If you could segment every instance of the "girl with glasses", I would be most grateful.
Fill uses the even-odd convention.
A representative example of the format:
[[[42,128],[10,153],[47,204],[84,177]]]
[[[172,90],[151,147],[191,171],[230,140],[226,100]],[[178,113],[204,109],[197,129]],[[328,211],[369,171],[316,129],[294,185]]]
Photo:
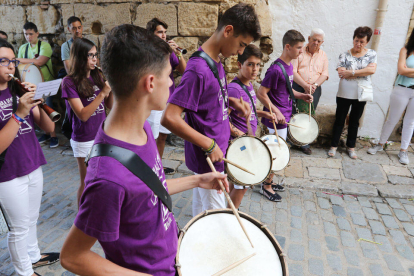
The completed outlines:
[[[105,107],[111,109],[113,100],[111,90],[107,82],[105,82],[101,73],[96,67],[98,55],[96,46],[90,40],[83,38],[79,38],[74,41],[71,47],[69,75],[62,80],[62,96],[66,101],[66,106],[67,114],[72,126],[72,133],[70,141],[74,156],[77,160],[80,176],[80,184],[77,197],[78,204],[84,189],[84,181],[86,173],[86,166],[84,162],[87,155],[94,142],[95,136],[101,124],[106,119]]]

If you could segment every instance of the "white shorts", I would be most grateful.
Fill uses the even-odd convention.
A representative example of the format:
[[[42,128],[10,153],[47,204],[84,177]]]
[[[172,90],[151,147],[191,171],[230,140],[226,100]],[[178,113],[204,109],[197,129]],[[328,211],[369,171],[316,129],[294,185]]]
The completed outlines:
[[[74,155],[75,158],[79,157],[86,158],[90,150],[94,143],[94,140],[85,142],[78,142],[71,139],[70,138],[70,142]]]
[[[193,217],[206,210],[222,209],[226,209],[226,202],[225,198],[224,193],[218,194],[217,190],[198,188],[193,188],[192,212]],[[196,175],[198,173],[193,173]],[[223,172],[220,173],[224,174]]]
[[[163,126],[162,126],[160,122],[164,111],[154,110],[152,110],[150,115],[147,119],[147,120],[151,127],[151,129],[153,133],[154,139],[157,139],[159,135],[159,133],[168,134],[172,133],[168,130],[168,129]]]
[[[278,133],[278,137],[279,136],[285,140],[286,142],[287,136],[287,130],[289,129],[285,128],[283,129],[277,129]],[[275,134],[275,130],[269,127],[268,126],[269,134]]]
[[[234,187],[234,189],[243,190],[241,189],[246,189],[249,187],[247,186],[238,185],[232,182]]]

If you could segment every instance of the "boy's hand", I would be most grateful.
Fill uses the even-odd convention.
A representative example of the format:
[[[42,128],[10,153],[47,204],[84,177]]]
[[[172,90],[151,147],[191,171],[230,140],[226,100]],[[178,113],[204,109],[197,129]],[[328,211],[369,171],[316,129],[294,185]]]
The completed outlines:
[[[269,112],[263,112],[263,117],[265,118],[273,121],[273,119],[276,123],[277,118],[275,114],[274,113],[272,114]]]
[[[308,103],[314,102],[313,101],[313,96],[309,94],[302,94],[301,97],[301,99]]]
[[[212,153],[209,154],[209,156],[211,160],[213,163],[220,162],[223,160],[224,155],[219,146],[217,145],[216,145]]]
[[[229,186],[226,174],[222,174],[218,172],[213,172],[209,173],[201,174],[200,177],[199,187],[201,188],[208,189],[216,189],[220,194],[222,191],[218,181],[221,180],[227,192],[229,192]]]
[[[273,114],[276,116],[276,123],[279,124],[286,124],[286,120],[283,114],[282,114],[278,109],[276,113]],[[307,94],[302,94],[304,95],[308,95],[312,97],[311,95]]]

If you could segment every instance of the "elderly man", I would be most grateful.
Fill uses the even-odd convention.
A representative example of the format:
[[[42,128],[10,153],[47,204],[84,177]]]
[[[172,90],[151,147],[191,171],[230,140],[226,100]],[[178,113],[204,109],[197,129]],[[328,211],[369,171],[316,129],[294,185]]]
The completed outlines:
[[[321,85],[329,78],[328,69],[328,59],[326,53],[320,48],[324,41],[325,33],[320,29],[316,28],[311,31],[311,34],[308,38],[308,43],[305,48],[305,50],[297,59],[293,60],[292,59],[294,80],[293,87],[296,91],[309,94],[313,94],[313,104],[315,111],[322,93]],[[309,145],[300,147],[305,154],[310,155],[312,152]],[[299,110],[302,112],[309,112],[309,110],[301,110],[301,106],[307,107],[307,104],[299,104]]]

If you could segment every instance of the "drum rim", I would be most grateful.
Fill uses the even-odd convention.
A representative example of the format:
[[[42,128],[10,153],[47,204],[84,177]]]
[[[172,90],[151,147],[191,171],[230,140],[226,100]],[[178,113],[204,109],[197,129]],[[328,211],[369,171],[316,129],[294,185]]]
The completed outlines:
[[[252,187],[261,183],[268,178],[268,176],[272,173],[273,161],[272,155],[270,150],[266,144],[259,138],[255,136],[247,135],[249,134],[244,134],[232,140],[231,140],[230,144],[228,148],[230,147],[233,142],[241,138],[245,137],[249,137],[257,139],[264,144],[265,144],[267,150],[271,157],[271,164],[270,169],[268,173],[264,179],[257,183],[253,184],[246,184],[241,182],[235,178],[228,168],[229,164],[225,162],[225,171],[231,181],[235,182],[235,184],[243,186]],[[227,157],[228,150],[227,148],[226,155]]]
[[[250,221],[259,228],[260,228],[263,233],[267,236],[272,243],[276,250],[282,267],[283,276],[289,276],[289,272],[287,262],[287,258],[283,252],[282,248],[273,234],[266,225],[246,213],[238,211],[239,215],[243,218]],[[221,209],[207,210],[199,214],[191,219],[179,232],[179,237],[177,245],[176,262],[176,269],[179,276],[182,276],[181,270],[181,266],[179,262],[179,253],[182,240],[186,232],[190,226],[200,219],[208,215],[225,213],[229,214],[233,214],[231,209],[225,208],[227,209]]]
[[[318,132],[316,138],[311,142],[306,144],[298,141],[293,137],[290,131],[290,127],[288,127],[287,135],[290,141],[296,146],[302,146],[314,143],[317,139],[319,136],[320,130],[320,126],[318,121],[314,115],[311,115],[311,116],[315,121],[317,124],[318,128]],[[302,112],[300,113],[293,114],[290,120],[295,116],[300,114],[304,114],[308,116],[310,115]]]
[[[18,65],[17,68],[19,70],[19,74],[20,72],[19,68],[21,65],[25,65],[22,68],[23,73],[20,77],[22,82],[26,81],[25,80],[25,78],[27,71],[25,70],[26,66],[28,66],[32,65],[38,68],[39,71],[42,79],[41,83],[42,82],[44,82],[44,77],[40,67],[32,63],[22,63]]]
[[[287,146],[289,154],[289,159],[287,163],[282,169],[278,170],[272,170],[272,172],[279,172],[286,168],[290,162],[291,158],[291,154],[290,147],[286,140],[279,136],[278,137],[278,138],[283,140]],[[270,135],[277,136],[274,134],[266,134],[260,137],[260,139],[261,139],[266,136]],[[273,156],[272,158],[272,163],[273,161]]]

